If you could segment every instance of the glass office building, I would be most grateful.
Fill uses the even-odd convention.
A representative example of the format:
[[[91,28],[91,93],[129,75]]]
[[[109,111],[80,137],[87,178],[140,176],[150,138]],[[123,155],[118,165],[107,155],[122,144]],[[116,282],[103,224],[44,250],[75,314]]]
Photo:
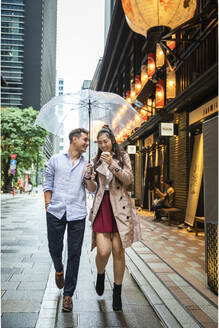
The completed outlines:
[[[1,0],[1,38],[2,42],[1,53],[1,75],[6,85],[1,85],[1,108],[12,106],[22,108],[32,107],[37,111],[56,94],[56,43],[57,21],[57,0]],[[50,135],[47,138],[44,153],[47,158],[58,151],[56,136]]]
[[[57,18],[57,0],[1,0],[1,37],[2,41],[1,56],[1,60],[2,76],[8,85],[2,87],[2,107],[11,106],[16,106],[23,108],[31,106],[37,111],[56,94],[56,40]]]
[[[1,0],[1,38],[2,42],[1,51],[1,68],[2,74],[8,85],[2,88],[1,98],[2,107],[11,106],[16,106],[21,107],[23,103],[23,85],[24,63],[24,31],[25,9],[24,0],[13,0],[7,1]]]

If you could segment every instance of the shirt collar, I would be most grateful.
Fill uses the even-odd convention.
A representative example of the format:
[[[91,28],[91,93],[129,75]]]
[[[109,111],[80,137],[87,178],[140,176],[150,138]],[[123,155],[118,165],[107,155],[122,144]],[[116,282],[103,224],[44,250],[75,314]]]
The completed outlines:
[[[82,153],[78,159],[81,160],[83,160],[84,162],[85,158],[83,154]],[[70,158],[68,151],[66,151],[62,154],[64,155],[69,158]]]

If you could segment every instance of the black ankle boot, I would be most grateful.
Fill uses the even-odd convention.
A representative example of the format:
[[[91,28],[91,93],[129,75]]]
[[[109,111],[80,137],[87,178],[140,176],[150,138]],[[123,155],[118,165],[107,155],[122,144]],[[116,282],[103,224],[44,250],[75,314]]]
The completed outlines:
[[[95,288],[98,295],[101,296],[104,292],[104,284],[105,276],[105,272],[102,274],[97,273],[99,274],[97,274],[96,287],[97,288]]]
[[[122,286],[123,285],[118,285],[114,283],[113,294],[113,302],[112,306],[114,311],[118,311],[122,310],[121,292]]]

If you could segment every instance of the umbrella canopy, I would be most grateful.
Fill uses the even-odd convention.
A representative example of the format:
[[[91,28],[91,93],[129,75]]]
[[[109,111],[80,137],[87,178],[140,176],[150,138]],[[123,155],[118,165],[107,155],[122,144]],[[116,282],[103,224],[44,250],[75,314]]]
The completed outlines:
[[[107,92],[95,91],[90,89],[86,89],[72,94],[67,94],[59,96],[53,98],[41,108],[36,120],[35,124],[58,136],[62,136],[69,133],[73,128],[80,127],[88,129],[90,133],[90,137],[94,140],[98,131],[96,130],[101,128],[103,124],[108,124],[117,138],[123,132],[127,133],[137,126],[139,126],[143,121],[141,117],[135,109],[124,99],[116,94]]]

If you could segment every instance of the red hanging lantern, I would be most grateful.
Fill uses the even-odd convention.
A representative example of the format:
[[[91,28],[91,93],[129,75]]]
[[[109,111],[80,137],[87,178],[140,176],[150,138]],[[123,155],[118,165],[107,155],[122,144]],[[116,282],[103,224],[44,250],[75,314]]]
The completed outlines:
[[[176,42],[174,41],[169,40],[168,42],[167,40],[167,46],[172,50],[174,50],[176,45]]]
[[[147,83],[148,80],[148,76],[147,65],[141,65],[141,82],[143,85]]]
[[[135,90],[136,94],[139,94],[141,90],[142,85],[141,84],[141,76],[140,75],[136,75],[135,80]]]
[[[163,108],[165,103],[164,100],[164,80],[159,80],[156,84],[156,108]]]
[[[147,111],[146,111],[144,107],[142,107],[141,111],[140,109],[140,114],[144,121],[147,121],[148,119]]]
[[[131,93],[129,89],[127,92],[126,90],[126,99],[130,104],[131,102],[131,94],[130,96]]]
[[[153,53],[148,53],[148,78],[151,78],[155,72],[156,67],[155,64],[155,54]]]

